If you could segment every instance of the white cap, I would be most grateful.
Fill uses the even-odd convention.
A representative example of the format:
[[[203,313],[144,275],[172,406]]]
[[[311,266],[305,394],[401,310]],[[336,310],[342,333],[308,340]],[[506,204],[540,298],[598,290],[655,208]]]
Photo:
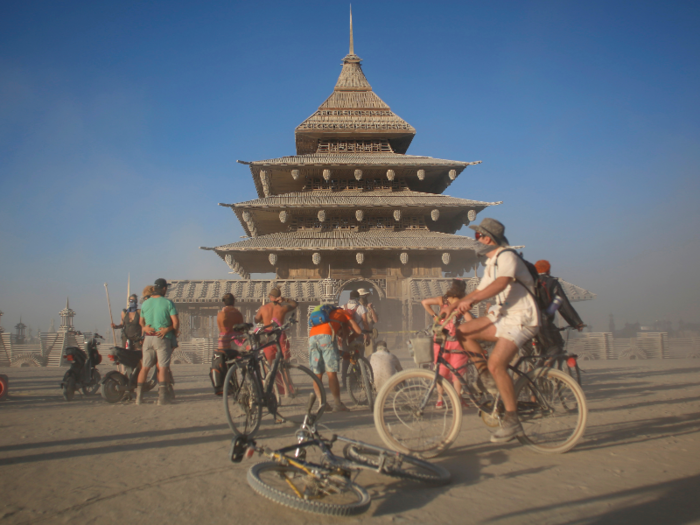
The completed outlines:
[[[357,291],[360,296],[369,295],[370,293],[369,291],[363,288],[359,288]]]

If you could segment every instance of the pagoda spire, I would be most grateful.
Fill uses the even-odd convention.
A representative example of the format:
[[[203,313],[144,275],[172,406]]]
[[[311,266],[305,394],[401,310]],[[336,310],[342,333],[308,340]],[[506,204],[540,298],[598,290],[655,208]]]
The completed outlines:
[[[349,55],[354,55],[354,46],[353,35],[352,14],[352,8],[350,4],[350,34]]]

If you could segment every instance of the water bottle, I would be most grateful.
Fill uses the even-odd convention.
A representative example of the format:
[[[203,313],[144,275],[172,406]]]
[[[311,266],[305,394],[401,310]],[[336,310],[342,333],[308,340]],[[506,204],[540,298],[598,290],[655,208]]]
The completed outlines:
[[[559,296],[557,294],[551,304],[547,307],[546,313],[551,316],[555,314],[555,313],[560,307],[563,301],[563,299]]]

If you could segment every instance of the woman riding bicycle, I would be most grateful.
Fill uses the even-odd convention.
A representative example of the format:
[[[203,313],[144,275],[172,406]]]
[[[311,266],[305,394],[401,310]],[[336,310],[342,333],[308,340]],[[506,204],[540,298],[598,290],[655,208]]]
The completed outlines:
[[[453,279],[451,285],[443,296],[424,299],[421,303],[426,311],[430,314],[433,319],[439,318],[453,308],[466,294],[466,281],[459,279]],[[447,331],[444,358],[451,366],[458,370],[466,366],[468,358],[457,337],[457,327],[466,321],[461,314],[449,320],[443,327]],[[468,404],[461,396],[462,386],[458,378],[444,366],[438,365],[440,375],[451,382],[460,396],[463,408],[468,408]],[[435,408],[444,408],[443,388],[438,383],[438,400]],[[434,357],[436,363],[440,348],[440,344],[434,343]],[[433,306],[438,306],[440,310],[436,315]]]

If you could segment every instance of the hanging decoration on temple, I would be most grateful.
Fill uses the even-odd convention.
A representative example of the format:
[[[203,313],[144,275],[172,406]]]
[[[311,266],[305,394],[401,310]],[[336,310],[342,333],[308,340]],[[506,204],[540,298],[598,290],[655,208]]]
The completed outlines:
[[[437,221],[439,219],[440,213],[438,209],[435,209],[431,211],[431,218],[433,221]]]

